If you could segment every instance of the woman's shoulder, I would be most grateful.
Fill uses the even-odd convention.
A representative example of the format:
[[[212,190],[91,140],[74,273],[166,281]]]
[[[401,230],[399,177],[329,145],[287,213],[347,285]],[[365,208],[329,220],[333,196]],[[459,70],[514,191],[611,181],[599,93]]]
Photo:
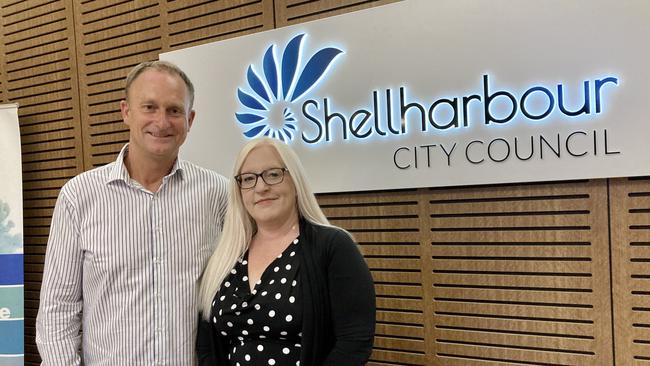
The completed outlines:
[[[311,235],[310,238],[312,241],[316,241],[320,244],[324,244],[330,247],[336,247],[342,245],[356,244],[348,232],[343,229],[336,226],[326,226],[307,222],[306,226]]]

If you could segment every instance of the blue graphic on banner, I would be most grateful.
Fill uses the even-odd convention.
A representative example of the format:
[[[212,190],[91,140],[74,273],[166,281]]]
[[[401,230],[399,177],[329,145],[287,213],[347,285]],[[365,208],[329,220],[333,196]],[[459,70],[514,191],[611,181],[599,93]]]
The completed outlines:
[[[8,320],[0,320],[0,334],[3,334],[2,342],[0,342],[0,355],[22,355],[24,352],[23,336],[24,332],[24,319],[10,319]]]
[[[24,283],[23,256],[22,254],[0,254],[0,285],[18,285]]]

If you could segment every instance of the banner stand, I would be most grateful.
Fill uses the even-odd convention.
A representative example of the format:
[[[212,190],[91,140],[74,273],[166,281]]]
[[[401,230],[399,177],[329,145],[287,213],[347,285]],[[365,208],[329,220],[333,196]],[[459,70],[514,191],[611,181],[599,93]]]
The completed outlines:
[[[2,175],[0,182],[0,341],[0,366],[24,366],[24,275],[23,252],[23,230],[22,171],[20,134],[17,108],[18,104],[0,104],[0,171]]]

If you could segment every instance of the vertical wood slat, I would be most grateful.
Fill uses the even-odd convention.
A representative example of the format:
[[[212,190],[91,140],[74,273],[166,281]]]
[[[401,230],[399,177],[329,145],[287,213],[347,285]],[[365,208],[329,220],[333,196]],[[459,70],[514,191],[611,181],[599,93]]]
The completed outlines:
[[[620,178],[611,180],[610,199],[612,218],[612,254],[614,309],[616,366],[640,366],[650,364],[650,225],[648,214],[650,210],[650,177],[639,179]]]
[[[38,305],[41,277],[50,217],[59,188],[69,179],[82,171],[82,148],[74,35],[72,29],[71,0],[35,1],[25,2],[0,2],[0,16],[2,20],[0,46],[2,53],[0,57],[2,73],[2,97],[5,102],[19,102],[19,118],[21,137],[23,179],[25,284],[25,364],[36,366],[40,361],[34,342],[34,323]]]

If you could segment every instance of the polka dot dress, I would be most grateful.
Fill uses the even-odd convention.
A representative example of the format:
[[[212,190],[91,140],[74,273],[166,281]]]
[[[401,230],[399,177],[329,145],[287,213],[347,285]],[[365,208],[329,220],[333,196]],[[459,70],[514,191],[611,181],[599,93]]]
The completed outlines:
[[[230,350],[228,356],[230,365],[244,366],[248,365],[271,366],[300,365],[302,309],[299,303],[298,264],[299,240],[295,239],[265,270],[251,292],[248,280],[248,251],[236,264],[216,295],[212,305],[212,320],[216,335],[228,338]]]

